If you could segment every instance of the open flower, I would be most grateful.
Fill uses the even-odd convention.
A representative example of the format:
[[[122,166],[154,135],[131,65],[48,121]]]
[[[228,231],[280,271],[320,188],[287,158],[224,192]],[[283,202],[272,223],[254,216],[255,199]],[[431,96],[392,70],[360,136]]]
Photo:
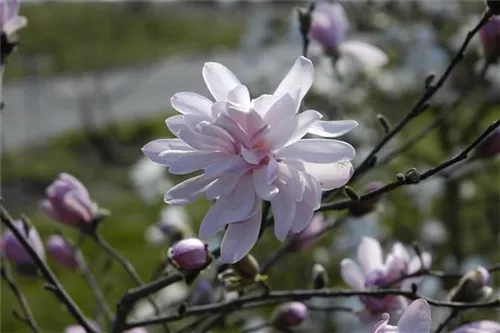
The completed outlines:
[[[339,58],[347,57],[357,62],[365,70],[370,71],[385,65],[388,61],[387,55],[377,47],[361,41],[351,40],[346,40],[349,23],[347,16],[342,6],[338,3],[329,3],[323,2],[318,4],[313,12],[312,22],[310,32],[310,38],[320,44],[325,54]]]
[[[386,313],[382,315],[382,319],[372,328],[372,333],[429,333],[431,329],[431,314],[429,304],[423,299],[418,299],[411,303],[401,316],[396,326],[390,325],[388,323],[390,318],[389,314]]]
[[[351,259],[344,259],[341,263],[341,274],[345,282],[353,288],[361,290],[365,290],[374,287],[399,287],[403,289],[410,288],[411,284],[419,282],[418,278],[405,279],[402,283],[394,283],[398,278],[418,271],[421,267],[422,260],[425,268],[429,268],[431,260],[430,254],[426,252],[422,253],[422,259],[415,257],[411,258],[408,252],[401,243],[395,243],[393,247],[393,251],[386,256],[385,263],[383,260],[383,253],[380,243],[375,239],[368,237],[364,237],[361,242],[358,248],[358,258],[363,270]],[[378,298],[366,296],[361,296],[360,299],[365,307],[362,311],[358,313],[360,319],[366,322],[370,322],[379,318],[383,313],[387,312],[394,316],[399,316],[406,305],[406,301],[402,296],[389,295],[382,298]]]
[[[42,202],[42,207],[50,217],[64,224],[76,226],[90,223],[96,218],[97,210],[97,205],[92,201],[88,192],[84,185],[77,179],[69,174],[62,172],[59,176],[46,190],[47,199]]]
[[[353,172],[351,161],[355,155],[354,147],[344,142],[330,139],[301,139],[307,132],[329,138],[345,134],[357,126],[356,121],[321,121],[322,115],[313,109],[298,113],[303,98],[311,86],[313,78],[313,65],[307,58],[300,57],[272,95],[264,95],[252,100],[246,87],[242,85],[230,70],[218,63],[205,63],[203,70],[203,77],[216,102],[189,92],[174,94],[171,105],[182,114],[166,119],[167,126],[177,138],[154,140],[142,148],[143,153],[153,161],[168,166],[171,174],[185,174],[200,170],[204,172],[173,187],[165,195],[165,201],[171,204],[185,204],[195,201],[205,194],[208,199],[216,201],[205,217],[200,228],[200,238],[207,239],[227,227],[221,246],[221,258],[224,262],[233,263],[243,258],[256,243],[260,230],[262,214],[262,200],[270,201],[275,221],[274,228],[276,237],[283,241],[290,231],[297,233],[303,230],[311,221],[313,212],[320,207],[321,191],[338,188],[346,184]]]

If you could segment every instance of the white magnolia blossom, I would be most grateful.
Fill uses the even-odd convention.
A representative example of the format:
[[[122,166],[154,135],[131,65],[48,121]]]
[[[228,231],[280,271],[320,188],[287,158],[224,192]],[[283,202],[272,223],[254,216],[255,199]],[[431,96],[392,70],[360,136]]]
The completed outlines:
[[[221,261],[232,263],[238,261],[248,253],[257,241],[261,226],[262,214],[262,200],[270,201],[275,223],[274,230],[277,238],[284,241],[290,231],[298,233],[308,225],[315,210],[320,207],[321,191],[338,188],[346,184],[353,172],[351,161],[355,156],[355,149],[345,142],[331,139],[302,138],[308,133],[330,138],[345,134],[357,126],[357,122],[351,120],[339,121],[321,121],[322,115],[314,110],[299,111],[302,100],[312,84],[314,73],[312,62],[304,57],[300,57],[272,95],[267,94],[251,100],[248,90],[229,69],[218,63],[210,62],[203,66],[203,78],[215,101],[191,92],[176,93],[171,99],[172,106],[181,114],[166,119],[166,125],[177,138],[154,140],[143,147],[144,154],[153,161],[168,166],[171,174],[188,174],[199,170],[203,172],[171,188],[165,195],[165,202],[175,205],[189,204],[204,195],[209,199],[216,201],[203,220],[199,233],[200,239],[208,240],[227,227],[221,246]]]

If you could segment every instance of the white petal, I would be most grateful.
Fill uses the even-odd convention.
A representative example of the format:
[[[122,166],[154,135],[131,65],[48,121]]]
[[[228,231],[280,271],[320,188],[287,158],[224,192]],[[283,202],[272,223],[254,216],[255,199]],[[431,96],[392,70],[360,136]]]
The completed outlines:
[[[251,167],[246,162],[242,157],[238,155],[233,155],[227,163],[223,164],[215,164],[208,167],[205,170],[206,176],[217,177],[225,173],[237,173],[241,175]]]
[[[227,97],[227,100],[232,103],[239,104],[243,106],[250,106],[250,95],[247,87],[243,85],[239,85],[230,91]]]
[[[283,147],[293,134],[297,126],[297,119],[295,116],[294,103],[292,98],[289,94],[285,94],[276,102],[272,106],[264,117],[265,122],[270,125],[270,129],[269,133],[266,137],[267,142],[271,145],[273,149],[277,149]]]
[[[159,139],[150,142],[143,146],[141,150],[146,157],[152,161],[158,163],[163,164],[164,162],[159,156],[159,154],[167,150],[175,149],[176,150],[194,150],[180,139]]]
[[[284,163],[278,163],[279,171],[278,178],[284,183],[283,185],[289,193],[293,195],[296,201],[301,201],[303,197],[305,188],[305,183],[304,179],[300,176],[298,171],[293,165]]]
[[[214,137],[201,134],[202,133],[195,132],[186,127],[180,129],[176,135],[185,142],[192,147],[200,150],[211,151],[221,150],[230,153],[234,152],[234,147],[232,143],[221,138]]]
[[[307,110],[297,115],[297,127],[295,131],[292,136],[286,144],[286,145],[290,145],[301,139],[323,116],[318,112],[313,110]]]
[[[430,308],[427,302],[423,299],[418,299],[411,303],[406,309],[399,320],[397,325],[400,333],[429,333],[431,329],[431,317]]]
[[[212,200],[217,198],[221,196],[225,196],[232,192],[235,188],[239,180],[240,175],[227,174],[223,174],[213,183],[206,189],[206,193],[207,199]]]
[[[313,209],[305,199],[296,203],[295,210],[295,215],[293,219],[292,224],[291,230],[295,233],[299,233],[307,227],[311,221],[314,213]]]
[[[375,271],[384,270],[382,249],[380,243],[376,239],[369,237],[363,237],[357,251],[359,260],[364,271],[365,275],[367,275]]]
[[[251,176],[247,174],[241,177],[234,191],[226,196],[219,198],[206,215],[200,227],[199,236],[203,239],[208,239],[215,235],[217,232],[227,224],[248,219],[255,211],[255,206],[258,204],[259,208],[261,204],[257,198],[253,186],[253,180]]]
[[[347,258],[341,261],[341,275],[344,281],[350,286],[355,289],[365,289],[365,279],[358,265],[352,260]]]
[[[187,127],[184,120],[184,116],[180,115],[176,115],[168,118],[165,121],[167,127],[173,134],[177,136],[177,134],[181,128],[183,128]]]
[[[308,59],[302,56],[296,60],[296,61],[291,69],[284,78],[279,85],[273,95],[281,96],[286,94],[290,94],[295,97],[293,93],[297,88],[300,91],[297,97],[294,101],[294,105],[298,107],[303,98],[310,88],[313,82],[314,74],[314,70],[312,62]],[[298,109],[294,109],[295,111]]]
[[[218,63],[214,62],[207,62],[203,67],[202,73],[206,84],[209,90],[213,96],[216,100],[226,100],[228,96],[229,92],[241,84],[234,74],[226,67]]]
[[[257,241],[260,230],[261,220],[261,210],[259,209],[254,215],[247,220],[237,223],[232,223],[228,226],[221,244],[221,260],[225,263],[234,263],[242,259],[247,254],[248,254]]]
[[[282,241],[286,238],[291,228],[295,211],[295,199],[293,194],[288,192],[286,188],[282,185],[277,185],[279,191],[274,197],[271,201],[271,205],[274,218],[275,222],[274,225],[275,237]]]
[[[354,148],[349,144],[343,141],[328,139],[303,139],[281,149],[275,153],[275,156],[284,158],[295,159],[311,163],[334,163],[339,161],[350,160],[354,159],[356,152]]]
[[[353,120],[343,120],[339,121],[319,121],[314,124],[308,131],[308,133],[319,136],[329,138],[341,136],[349,132],[358,126],[357,122]]]
[[[268,166],[263,166],[253,171],[253,177],[254,185],[257,195],[262,199],[268,201],[272,200],[279,190],[273,183],[268,183]]]
[[[183,205],[194,201],[200,198],[203,194],[206,188],[210,183],[214,181],[214,178],[208,177],[204,175],[200,175],[189,179],[173,187],[165,193],[164,200],[168,203],[174,205]]]
[[[211,116],[211,109],[213,102],[210,100],[198,94],[190,92],[181,92],[175,94],[171,97],[171,101],[172,107],[178,111],[183,114],[199,114]]]
[[[213,164],[227,164],[230,160],[232,156],[226,153],[222,152],[212,152],[199,151],[195,152],[190,152],[185,154],[177,159],[170,165],[169,170],[170,174],[187,174],[193,172],[197,170],[203,169]]]
[[[368,71],[372,71],[377,69],[388,63],[388,58],[387,54],[377,47],[367,43],[359,41],[347,41],[340,44],[339,48],[339,52],[343,55],[350,57],[357,61],[362,66],[364,70]]]
[[[337,163],[329,164],[302,163],[304,167],[305,172],[311,175],[316,178],[320,185],[322,190],[330,190],[342,187],[347,183],[352,176],[354,169],[351,163],[346,161],[338,162]]]
[[[257,98],[253,100],[252,99],[251,105],[252,107],[263,119],[271,107],[276,101],[280,99],[280,96],[279,96],[264,94]]]
[[[305,183],[304,200],[306,200],[313,210],[316,210],[320,208],[321,204],[322,191],[321,190],[320,184],[317,179],[308,173],[300,172],[300,176],[304,179]]]
[[[405,264],[409,264],[410,260],[410,256],[408,252],[401,242],[396,242],[393,246],[392,254],[397,258],[400,260],[402,260]]]

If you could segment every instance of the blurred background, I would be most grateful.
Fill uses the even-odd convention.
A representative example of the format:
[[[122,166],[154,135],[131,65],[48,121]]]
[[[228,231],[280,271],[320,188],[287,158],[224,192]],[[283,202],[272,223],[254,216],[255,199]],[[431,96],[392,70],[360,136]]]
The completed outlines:
[[[2,122],[1,193],[5,205],[14,216],[25,212],[44,238],[58,230],[75,239],[77,233],[50,220],[39,207],[46,187],[62,172],[72,173],[86,185],[95,201],[112,212],[102,225],[103,236],[135,265],[142,278],[147,281],[161,262],[169,242],[155,225],[166,217],[163,193],[182,178],[168,175],[166,169],[144,160],[139,148],[154,138],[171,136],[163,120],[174,113],[168,101],[175,92],[190,91],[209,96],[200,72],[205,61],[217,61],[230,68],[255,96],[273,91],[301,52],[301,38],[295,8],[308,2],[218,1],[142,2],[25,2],[20,13],[28,18],[29,26],[20,32],[20,49],[9,58],[4,77]],[[441,74],[458,49],[468,30],[477,23],[484,9],[482,1],[449,1],[342,1],[350,22],[348,39],[363,40],[380,47],[389,57],[389,63],[374,74],[346,67],[342,81],[336,76],[329,59],[312,45],[309,55],[316,65],[316,79],[306,103],[330,119],[356,119],[361,125],[345,139],[357,148],[356,165],[385,133],[376,116],[382,113],[393,125],[403,117],[424,92],[425,78],[432,72]],[[500,167],[494,150],[487,150],[471,162],[455,168],[444,177],[436,177],[415,186],[406,186],[388,194],[371,213],[349,219],[347,224],[324,237],[314,247],[297,252],[280,262],[269,274],[269,283],[279,289],[309,287],[311,266],[316,262],[326,265],[333,286],[344,286],[339,277],[339,264],[342,257],[356,257],[356,248],[362,236],[373,236],[388,246],[397,239],[408,245],[415,241],[433,254],[433,268],[453,272],[498,263],[500,235]],[[444,87],[435,96],[428,111],[417,118],[383,150],[380,166],[352,186],[363,194],[369,181],[393,182],[396,174],[412,167],[424,171],[460,151],[500,115],[500,65],[490,65],[484,75],[480,74],[485,58],[477,35]],[[15,275],[24,290],[43,332],[60,332],[73,321],[56,299],[43,288],[43,280]],[[87,241],[83,249],[112,306],[133,283],[118,265],[110,265],[99,249]],[[95,303],[82,277],[48,261],[85,314],[95,313]],[[317,332],[345,332],[355,316],[315,312],[310,323]],[[11,310],[17,303],[2,280],[0,332],[26,332],[26,327],[12,317]],[[246,321],[267,318],[268,308],[260,312],[237,313],[213,331],[238,332]],[[186,207],[185,223],[195,232],[211,202],[201,201]],[[281,245],[270,233],[264,236],[252,253],[262,261]],[[176,284],[162,294],[166,305],[184,300],[190,291]],[[399,155],[392,154],[432,123],[438,114],[443,119],[422,139]],[[427,277],[423,290],[431,296],[444,297],[438,290],[452,287]],[[136,312],[139,317],[152,311],[145,306]],[[473,320],[478,312],[466,316]]]

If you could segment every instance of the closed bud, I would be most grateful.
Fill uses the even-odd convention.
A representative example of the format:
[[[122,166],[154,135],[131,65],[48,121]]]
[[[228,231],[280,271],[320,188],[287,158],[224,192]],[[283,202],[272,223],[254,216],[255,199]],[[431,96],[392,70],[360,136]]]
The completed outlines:
[[[476,148],[475,147],[474,157],[479,158],[490,158],[500,154],[500,128],[497,129],[487,136],[484,140],[480,142]],[[499,33],[499,40],[500,38],[500,31]],[[500,17],[499,19],[499,25],[500,23]],[[499,42],[500,44],[500,39]]]
[[[36,275],[37,267],[33,259],[23,246],[19,240],[10,229],[6,229],[2,237],[0,247],[2,252],[8,260],[15,264],[18,271],[26,275]],[[37,231],[35,228],[20,220],[16,220],[13,224],[17,230],[19,230],[41,259],[45,261],[45,252],[43,244]]]
[[[307,308],[303,303],[299,302],[289,302],[281,305],[274,311],[271,322],[273,326],[279,329],[284,328],[294,327],[300,325],[307,317],[308,312]]]
[[[431,87],[436,76],[436,73],[432,72],[428,74],[425,79],[425,87],[427,88]]]
[[[381,195],[365,200],[360,200],[362,201],[352,203],[349,209],[350,215],[357,217],[359,217],[369,213],[376,210],[379,202],[383,195]],[[381,182],[375,181],[367,184],[366,189],[368,193],[375,191],[383,187],[385,185]]]
[[[254,280],[257,275],[259,274],[260,270],[260,266],[257,260],[251,254],[247,254],[244,258],[237,262],[231,265],[232,268],[236,274],[242,278],[249,280]]]
[[[183,271],[198,271],[207,267],[211,261],[211,256],[207,245],[200,240],[195,238],[189,238],[180,241],[170,248],[168,252],[168,259],[175,267]]]
[[[489,280],[490,275],[488,271],[483,267],[479,267],[466,273],[460,280],[457,286],[452,289],[449,294],[449,300],[456,302],[465,302],[472,303],[481,301],[487,298],[492,294],[492,290],[487,284]]]
[[[313,287],[315,289],[320,289],[325,288],[328,284],[328,275],[323,265],[319,264],[315,264],[313,267],[312,273]]]
[[[487,0],[486,3],[490,11],[493,15],[500,15],[500,1],[498,0]]]
[[[68,268],[73,270],[78,268],[79,266],[76,256],[76,249],[73,249],[71,245],[60,235],[51,235],[47,241],[46,244],[47,251],[49,256],[57,262]]]

